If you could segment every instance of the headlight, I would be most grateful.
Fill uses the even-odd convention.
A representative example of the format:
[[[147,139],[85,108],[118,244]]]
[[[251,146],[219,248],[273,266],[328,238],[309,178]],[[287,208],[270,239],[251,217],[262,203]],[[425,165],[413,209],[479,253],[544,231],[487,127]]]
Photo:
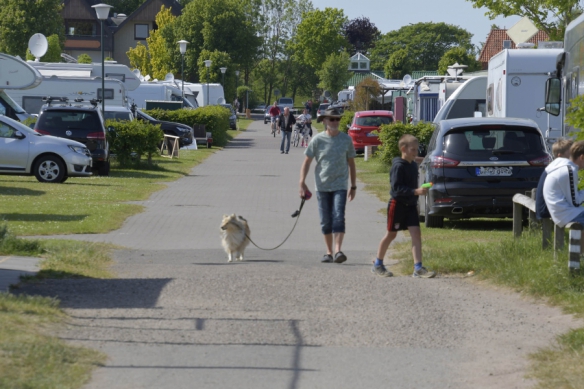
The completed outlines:
[[[180,132],[189,132],[190,130],[191,129],[180,127],[176,127],[176,129]]]
[[[90,155],[89,151],[86,147],[80,146],[67,145],[73,151],[80,154],[85,155]]]

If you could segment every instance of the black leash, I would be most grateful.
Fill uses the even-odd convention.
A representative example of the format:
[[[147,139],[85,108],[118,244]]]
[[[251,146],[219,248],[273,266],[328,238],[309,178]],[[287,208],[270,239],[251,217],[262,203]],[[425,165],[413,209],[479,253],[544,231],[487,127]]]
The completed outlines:
[[[299,210],[295,211],[292,215],[293,218],[296,218],[296,221],[290,232],[286,237],[282,243],[281,243],[277,246],[273,248],[263,248],[259,246],[246,234],[245,235],[248,240],[257,248],[261,250],[269,251],[274,250],[278,248],[284,244],[291,235],[295,228],[298,222],[305,200],[306,199],[302,198]]]

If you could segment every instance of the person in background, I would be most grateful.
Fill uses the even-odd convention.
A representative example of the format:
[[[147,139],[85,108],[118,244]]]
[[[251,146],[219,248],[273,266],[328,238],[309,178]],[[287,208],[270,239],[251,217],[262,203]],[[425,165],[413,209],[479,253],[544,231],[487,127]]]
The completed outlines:
[[[272,133],[273,135],[276,130],[277,122],[278,118],[281,114],[281,112],[277,104],[277,101],[274,101],[274,104],[270,107],[268,112],[269,112],[271,120],[271,135]],[[278,129],[278,133],[280,132]]]
[[[289,108],[285,107],[283,112],[277,120],[279,128],[278,132],[282,131],[282,139],[280,149],[282,154],[288,154],[290,148],[290,144],[292,131],[296,122],[295,116],[291,114]]]
[[[551,217],[544,199],[543,192],[544,183],[547,176],[546,170],[545,169],[541,176],[537,186],[535,203],[536,213],[536,218],[540,220],[542,219]],[[548,167],[557,165],[557,164],[563,162],[559,159],[568,159],[570,155],[570,149],[573,144],[573,140],[561,138],[552,145],[552,156],[554,160]]]

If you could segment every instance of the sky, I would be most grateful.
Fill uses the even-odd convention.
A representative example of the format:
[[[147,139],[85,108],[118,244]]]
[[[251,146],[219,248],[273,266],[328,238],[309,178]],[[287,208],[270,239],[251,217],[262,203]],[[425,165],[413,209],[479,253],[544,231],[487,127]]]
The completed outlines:
[[[423,22],[442,22],[460,27],[473,34],[472,43],[480,47],[480,42],[485,42],[492,24],[496,24],[501,28],[510,28],[521,19],[517,16],[506,18],[501,17],[491,20],[485,15],[486,9],[476,9],[472,7],[472,3],[465,0],[404,0],[400,1],[392,0],[312,0],[314,7],[322,10],[327,7],[342,9],[349,20],[363,16],[368,18],[383,33],[398,29],[405,25]]]

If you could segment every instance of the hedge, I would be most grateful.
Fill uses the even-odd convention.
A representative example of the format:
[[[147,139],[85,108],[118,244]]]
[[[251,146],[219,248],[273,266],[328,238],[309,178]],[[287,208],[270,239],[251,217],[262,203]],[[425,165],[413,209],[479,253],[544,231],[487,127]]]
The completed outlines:
[[[136,120],[133,121],[107,120],[106,125],[108,129],[107,134],[107,138],[110,145],[110,153],[115,154],[120,166],[126,167],[132,164],[133,160],[137,160],[139,162],[142,156],[146,156],[149,165],[152,165],[152,155],[159,153],[159,146],[163,139],[164,135],[159,125],[154,125]]]
[[[201,124],[205,125],[206,131],[212,133],[213,144],[220,147],[227,145],[227,131],[230,127],[229,126],[230,109],[222,106],[206,106],[195,109],[190,109],[168,110],[156,109],[145,111],[148,114],[158,120],[182,123],[191,127],[197,124]]]
[[[397,122],[389,125],[382,125],[379,130],[379,137],[381,144],[378,150],[378,156],[385,165],[390,166],[392,162],[393,158],[401,156],[401,151],[399,150],[398,143],[402,135],[410,134],[416,137],[420,144],[428,144],[431,138],[435,128],[433,124],[428,122],[419,122],[416,124]]]
[[[339,130],[345,133],[348,133],[348,125],[350,126],[352,123],[355,113],[354,111],[349,110],[345,110],[341,118],[339,126]]]

